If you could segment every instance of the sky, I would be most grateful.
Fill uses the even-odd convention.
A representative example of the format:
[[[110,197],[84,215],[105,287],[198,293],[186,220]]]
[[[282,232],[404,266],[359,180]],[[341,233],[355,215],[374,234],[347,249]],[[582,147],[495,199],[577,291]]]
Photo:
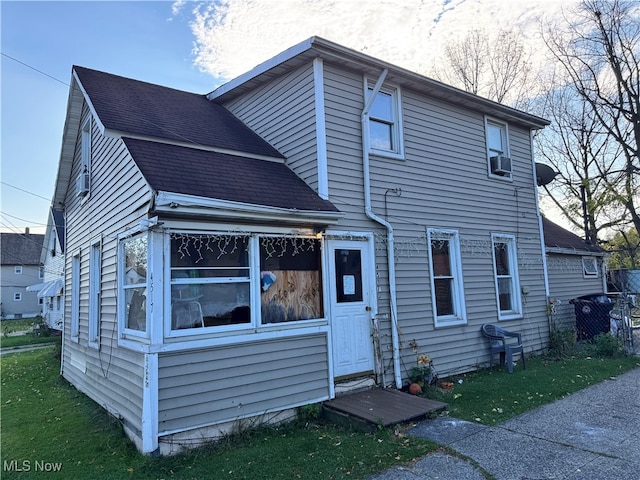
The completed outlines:
[[[11,1],[1,0],[0,5],[1,38],[0,77],[1,104],[0,127],[1,160],[0,179],[0,231],[21,233],[27,226],[32,233],[44,233],[56,179],[72,66],[78,65],[187,91],[204,94],[304,39],[316,35],[420,73],[428,73],[437,61],[446,43],[479,28],[516,28],[532,51],[532,62],[543,62],[539,23],[548,18],[556,18],[575,4],[576,0],[341,0],[218,0],[214,2],[176,1],[73,1],[63,2]]]

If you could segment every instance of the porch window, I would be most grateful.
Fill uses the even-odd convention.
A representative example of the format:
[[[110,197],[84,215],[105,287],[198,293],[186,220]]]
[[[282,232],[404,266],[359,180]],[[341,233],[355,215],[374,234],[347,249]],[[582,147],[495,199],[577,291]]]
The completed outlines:
[[[148,240],[146,234],[140,234],[125,240],[121,243],[122,253],[122,269],[123,273],[122,284],[122,290],[124,301],[124,327],[128,330],[146,332],[147,318],[146,319],[147,308],[147,264]]]
[[[463,287],[459,241],[458,231],[428,229],[429,254],[431,271],[431,287],[435,321],[436,326],[460,325],[466,322],[466,312]]]
[[[220,327],[247,324],[251,323],[251,270],[249,260],[249,236],[205,235],[174,233],[171,237],[171,330],[178,330],[208,327]]]
[[[286,322],[319,318],[323,317],[323,295],[321,273],[321,250],[319,240],[311,238],[289,237],[261,237],[260,242],[260,277],[261,319],[263,324]]]
[[[597,262],[596,258],[592,257],[582,257],[583,275],[585,278],[592,277],[598,277],[598,271]]]
[[[494,263],[495,285],[499,310],[499,319],[515,318],[521,315],[521,309],[520,290],[518,272],[515,237],[508,235],[492,235]]]

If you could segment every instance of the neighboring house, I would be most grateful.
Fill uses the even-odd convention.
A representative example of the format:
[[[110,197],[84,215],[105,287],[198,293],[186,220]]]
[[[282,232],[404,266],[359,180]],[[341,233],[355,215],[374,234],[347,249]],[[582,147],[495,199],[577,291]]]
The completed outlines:
[[[527,352],[542,350],[548,342],[547,289],[531,134],[549,122],[445,85],[319,38],[310,38],[205,96],[193,94],[79,67],[73,69],[54,206],[66,213],[66,303],[62,366],[63,376],[120,419],[142,452],[169,452],[228,431],[237,420],[281,420],[299,406],[326,400],[354,386],[402,387],[419,354],[430,354],[440,375],[471,370],[488,361],[489,351],[479,327],[489,321],[523,333]]]
[[[62,211],[51,209],[44,240],[41,258],[41,262],[44,267],[44,283],[37,296],[43,300],[43,317],[48,326],[57,330],[62,330],[64,318],[64,268],[65,264],[64,255],[64,216]]]
[[[549,294],[552,317],[555,325],[561,329],[570,328],[576,325],[575,307],[569,301],[578,297],[606,292],[605,250],[595,245],[587,242],[582,238],[552,222],[548,218],[543,218],[543,226],[546,250],[546,258],[549,286]]]
[[[33,317],[42,313],[42,304],[37,295],[37,291],[27,291],[28,287],[42,281],[44,273],[40,261],[44,235],[40,234],[30,234],[27,228],[23,234],[11,233],[1,233],[0,241],[1,261],[1,300],[2,318],[10,319],[14,318]]]

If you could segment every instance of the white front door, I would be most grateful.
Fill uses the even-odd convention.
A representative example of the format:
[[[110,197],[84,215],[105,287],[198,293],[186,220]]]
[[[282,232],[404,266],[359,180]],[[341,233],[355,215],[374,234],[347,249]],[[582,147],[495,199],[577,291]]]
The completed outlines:
[[[373,269],[371,263],[369,243],[365,241],[329,240],[328,256],[331,290],[331,323],[334,378],[359,374],[368,374],[373,372],[374,364],[374,357],[372,333],[372,303],[374,299],[371,288]]]

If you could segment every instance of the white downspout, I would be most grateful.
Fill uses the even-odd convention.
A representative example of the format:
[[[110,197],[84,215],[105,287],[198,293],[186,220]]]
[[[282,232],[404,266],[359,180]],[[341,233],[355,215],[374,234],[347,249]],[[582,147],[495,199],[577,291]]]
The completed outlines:
[[[536,176],[536,168],[534,152],[533,130],[530,133],[530,147],[532,162],[534,195],[535,195],[536,214],[538,221],[538,225],[541,243],[541,247],[543,270],[543,274],[545,293],[547,301],[548,303],[550,300],[550,290],[548,272],[547,267],[546,246],[542,217],[539,205],[538,194],[538,188]]]
[[[374,214],[371,206],[369,144],[369,135],[368,122],[369,112],[374,100],[382,85],[388,73],[386,68],[380,75],[369,97],[365,99],[365,105],[361,115],[362,131],[363,165],[364,187],[365,213],[367,217],[385,227],[387,231],[387,248],[390,302],[391,314],[392,348],[395,385],[399,390],[402,386],[402,382],[400,366],[399,340],[397,314],[396,285],[394,243],[393,227],[390,223]],[[365,79],[365,96],[368,91]]]

